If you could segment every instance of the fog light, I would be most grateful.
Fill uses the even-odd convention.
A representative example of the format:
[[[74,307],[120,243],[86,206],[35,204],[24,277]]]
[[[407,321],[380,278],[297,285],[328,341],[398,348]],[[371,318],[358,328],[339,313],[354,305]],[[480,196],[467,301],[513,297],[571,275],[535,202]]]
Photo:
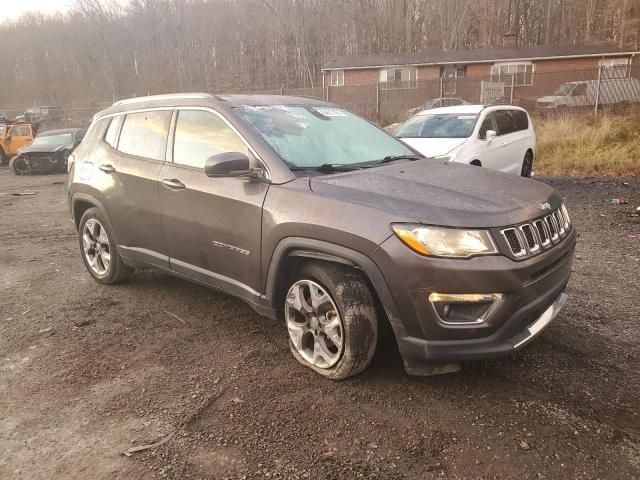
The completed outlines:
[[[498,309],[504,299],[503,294],[443,294],[434,292],[430,294],[428,298],[434,309],[439,319],[445,324],[462,326],[469,325],[477,325],[483,323],[492,316],[494,312]]]

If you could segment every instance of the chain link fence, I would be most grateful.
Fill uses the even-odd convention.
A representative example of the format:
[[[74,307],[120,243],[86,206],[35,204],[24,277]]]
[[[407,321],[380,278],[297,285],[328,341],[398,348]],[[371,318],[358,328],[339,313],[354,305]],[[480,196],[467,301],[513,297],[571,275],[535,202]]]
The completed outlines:
[[[301,96],[322,99],[345,107],[381,125],[386,125],[402,121],[421,109],[430,106],[448,106],[463,102],[477,104],[512,104],[520,106],[537,115],[606,110],[621,110],[635,103],[640,103],[640,64],[585,69],[546,72],[540,71],[505,73],[480,77],[438,78],[408,81],[385,85],[380,83],[366,85],[324,86],[305,88],[289,88],[285,87],[243,91],[234,93],[244,93]],[[94,114],[110,105],[116,100],[137,96],[133,93],[80,105],[73,102],[63,105],[65,116],[47,123],[46,128],[58,128],[66,126],[88,126]],[[0,109],[10,120],[24,115],[29,106],[7,105]]]
[[[640,64],[591,69],[507,74],[481,77],[441,78],[403,82],[390,88],[381,88],[381,84],[353,86],[327,87],[323,98],[337,104],[342,105],[380,124],[387,124],[401,121],[422,108],[455,105],[463,102],[474,104],[511,104],[523,107],[534,114],[546,115],[560,113],[622,109],[634,103],[640,103]]]

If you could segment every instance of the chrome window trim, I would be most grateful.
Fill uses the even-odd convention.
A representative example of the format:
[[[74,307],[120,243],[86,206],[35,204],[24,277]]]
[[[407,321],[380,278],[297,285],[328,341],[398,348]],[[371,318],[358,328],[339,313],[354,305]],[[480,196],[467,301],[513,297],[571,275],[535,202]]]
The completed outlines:
[[[266,179],[271,180],[271,171],[266,163],[253,147],[239,131],[234,125],[232,125],[226,117],[216,110],[210,107],[194,106],[160,106],[156,107],[153,107],[127,110],[122,112],[118,112],[97,117],[96,120],[118,116],[151,111],[168,111],[193,110],[207,111],[217,116],[239,137],[263,168],[265,172]],[[167,149],[170,142],[168,138]],[[165,162],[166,160],[166,152],[165,154]],[[170,158],[174,158],[172,154]],[[142,158],[140,157],[134,157],[135,158]],[[122,131],[122,125],[120,129]],[[119,151],[119,153],[125,153]]]

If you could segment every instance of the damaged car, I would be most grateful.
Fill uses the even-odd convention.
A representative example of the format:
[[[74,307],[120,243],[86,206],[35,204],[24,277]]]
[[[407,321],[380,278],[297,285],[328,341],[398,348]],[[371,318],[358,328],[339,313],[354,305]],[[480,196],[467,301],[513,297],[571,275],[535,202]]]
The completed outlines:
[[[75,148],[79,145],[83,138],[85,133],[85,129],[73,128],[67,129],[55,130],[44,132],[37,136],[30,145],[20,148],[17,155],[12,158],[10,162],[10,167],[16,175],[22,175],[36,173],[66,173],[68,158]]]
[[[293,356],[299,363],[332,380],[344,379],[365,370],[378,347],[380,328],[390,326],[408,374],[427,375],[457,371],[462,361],[507,356],[530,343],[554,320],[565,303],[577,234],[561,196],[545,183],[439,159],[425,158],[408,145],[342,107],[315,99],[264,95],[217,95],[189,93],[123,100],[96,114],[84,142],[72,155],[68,186],[69,209],[78,233],[79,254],[90,275],[101,284],[114,284],[128,279],[136,268],[154,267],[178,277],[237,296],[262,314],[281,320]],[[236,318],[239,331],[246,327],[246,319]],[[123,295],[122,289],[113,289],[113,296]]]

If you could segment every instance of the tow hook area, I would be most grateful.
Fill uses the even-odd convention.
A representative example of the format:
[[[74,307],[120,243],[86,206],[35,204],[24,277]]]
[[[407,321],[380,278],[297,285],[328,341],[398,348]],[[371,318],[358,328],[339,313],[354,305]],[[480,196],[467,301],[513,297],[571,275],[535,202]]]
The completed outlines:
[[[405,369],[409,375],[422,376],[430,376],[441,375],[459,372],[462,368],[462,363],[447,363],[429,362],[417,367],[407,367],[405,364]]]

